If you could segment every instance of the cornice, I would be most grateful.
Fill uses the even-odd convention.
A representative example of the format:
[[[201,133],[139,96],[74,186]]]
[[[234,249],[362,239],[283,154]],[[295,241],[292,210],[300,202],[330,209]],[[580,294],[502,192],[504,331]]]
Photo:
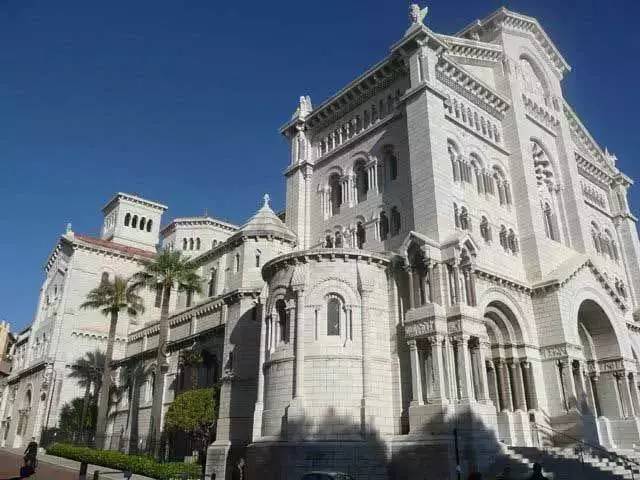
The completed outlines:
[[[220,220],[210,217],[185,217],[183,218],[177,218],[173,220],[168,224],[160,229],[160,234],[165,235],[174,231],[175,231],[177,226],[213,226],[230,232],[234,232],[238,230],[239,226]]]
[[[122,199],[147,207],[158,210],[162,212],[168,209],[168,207],[162,204],[145,199],[134,195],[121,192],[117,192],[105,205],[102,209],[103,213],[115,202],[120,199]]]
[[[599,168],[603,169],[610,176],[614,176],[618,173],[617,169],[605,154],[582,123],[575,112],[565,100],[563,103],[563,113],[568,121],[571,133],[577,138],[580,144],[576,147],[583,147],[588,153],[597,163]]]
[[[456,34],[457,37],[468,37],[474,33],[495,27],[500,27],[519,32],[531,33],[536,42],[537,46],[545,55],[554,67],[560,78],[571,71],[571,67],[564,58],[544,30],[538,21],[535,18],[513,12],[503,7],[481,20],[477,20]]]
[[[436,78],[443,83],[479,107],[486,111],[497,119],[501,121],[505,113],[511,105],[507,98],[503,96],[486,84],[469,73],[460,65],[446,55],[441,55],[436,66]]]
[[[449,46],[449,55],[460,57],[466,59],[481,60],[493,63],[499,63],[503,57],[503,50],[501,46],[494,44],[452,36],[440,34],[435,35]]]
[[[298,251],[282,255],[271,260],[265,264],[262,270],[263,278],[268,278],[274,275],[278,271],[301,263],[320,262],[334,262],[339,261],[348,262],[352,261],[363,262],[376,265],[381,268],[386,268],[391,265],[391,258],[380,254],[362,250],[347,248],[318,248],[301,251]]]

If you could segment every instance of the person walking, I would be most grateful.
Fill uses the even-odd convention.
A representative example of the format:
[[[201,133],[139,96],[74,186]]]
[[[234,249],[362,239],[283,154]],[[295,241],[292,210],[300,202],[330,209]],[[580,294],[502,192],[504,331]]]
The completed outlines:
[[[37,463],[38,444],[35,440],[35,437],[32,437],[24,452],[24,457],[25,465],[31,466],[35,470]]]

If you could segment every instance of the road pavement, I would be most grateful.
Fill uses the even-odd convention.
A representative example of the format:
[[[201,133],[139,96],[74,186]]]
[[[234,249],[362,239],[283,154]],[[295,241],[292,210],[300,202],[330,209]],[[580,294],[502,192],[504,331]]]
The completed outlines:
[[[40,461],[37,472],[29,478],[33,480],[77,480],[78,476],[78,471],[56,465],[48,464]],[[11,478],[18,477],[20,467],[22,464],[22,456],[9,452],[6,450],[0,450],[0,479],[3,480]]]

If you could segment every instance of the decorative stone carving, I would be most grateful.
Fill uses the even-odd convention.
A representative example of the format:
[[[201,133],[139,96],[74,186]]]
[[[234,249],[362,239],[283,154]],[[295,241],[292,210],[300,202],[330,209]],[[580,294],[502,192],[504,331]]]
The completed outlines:
[[[435,322],[432,320],[425,320],[407,324],[405,326],[405,334],[407,338],[412,338],[430,334],[435,332]]]
[[[423,9],[417,4],[411,4],[410,7],[409,17],[412,25],[423,24],[425,18],[428,12],[428,6]]]

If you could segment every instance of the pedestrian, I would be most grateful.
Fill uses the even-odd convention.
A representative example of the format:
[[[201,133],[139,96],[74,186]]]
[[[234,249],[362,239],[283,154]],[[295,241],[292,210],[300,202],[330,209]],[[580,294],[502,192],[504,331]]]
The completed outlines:
[[[546,478],[542,473],[542,468],[541,464],[537,463],[533,463],[533,472],[531,476],[530,475],[529,480],[546,480]]]
[[[37,463],[38,444],[35,440],[35,437],[31,437],[31,440],[27,446],[24,452],[24,457],[25,465],[30,465],[35,470]]]

